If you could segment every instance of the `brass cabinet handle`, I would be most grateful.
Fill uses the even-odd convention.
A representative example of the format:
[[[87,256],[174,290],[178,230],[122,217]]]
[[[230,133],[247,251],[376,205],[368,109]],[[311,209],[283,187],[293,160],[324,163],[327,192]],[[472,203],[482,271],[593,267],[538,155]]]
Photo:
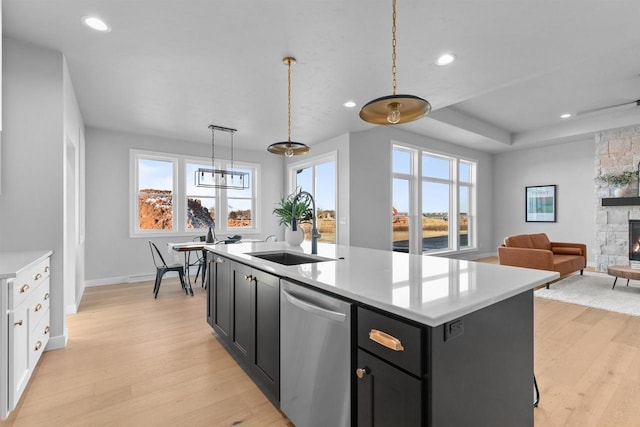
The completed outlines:
[[[24,284],[20,289],[19,293],[24,293],[30,289],[28,288],[30,288],[28,284]]]
[[[36,280],[36,281],[40,279],[41,277],[42,279],[42,275],[39,273],[38,273],[34,276],[34,280]]]
[[[45,266],[44,271],[45,273],[49,271],[49,266]]]
[[[34,311],[37,312],[41,309],[42,309],[42,305],[39,303],[34,307]]]
[[[50,326],[46,326],[44,329],[44,333],[45,335],[49,333],[50,329]]]
[[[404,348],[400,340],[384,332],[375,329],[371,329],[369,335],[369,339],[383,346],[395,351],[403,351]]]
[[[16,322],[15,321],[14,326],[22,326],[23,324],[23,320],[20,320]]]
[[[42,346],[42,342],[40,341],[38,341],[35,346],[35,350],[33,351],[38,351]]]
[[[49,292],[48,294],[47,292],[44,296],[44,300],[48,300],[50,296]]]
[[[364,378],[365,375],[369,373],[369,369],[366,367],[362,368],[360,368],[356,369],[356,376],[360,379]]]
[[[217,257],[215,261],[215,262],[220,264],[225,262],[224,258],[220,257]]]

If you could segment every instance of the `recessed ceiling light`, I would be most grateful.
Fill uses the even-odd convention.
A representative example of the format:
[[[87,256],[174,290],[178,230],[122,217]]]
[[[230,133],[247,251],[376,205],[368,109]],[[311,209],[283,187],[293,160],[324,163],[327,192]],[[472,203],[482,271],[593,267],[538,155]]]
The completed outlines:
[[[455,61],[456,57],[454,54],[448,53],[444,53],[446,54],[443,54],[436,60],[436,64],[441,66],[448,65]]]
[[[353,101],[348,101],[344,103],[343,106],[348,108],[352,108],[356,106],[356,103]]]
[[[562,119],[566,119],[571,117],[573,115],[569,113],[565,113],[560,116]]]
[[[82,18],[82,22],[87,26],[95,30],[103,32],[108,32],[112,30],[104,21],[97,17],[93,16],[86,16]]]

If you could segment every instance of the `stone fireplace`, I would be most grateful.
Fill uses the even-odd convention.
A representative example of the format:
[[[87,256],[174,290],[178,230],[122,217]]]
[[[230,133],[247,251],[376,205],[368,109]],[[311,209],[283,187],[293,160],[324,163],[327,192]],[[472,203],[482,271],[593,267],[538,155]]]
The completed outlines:
[[[635,201],[639,194],[638,189],[638,183],[635,179],[625,191],[625,197],[630,197],[610,206],[603,206],[602,199],[614,197],[612,188],[603,183],[596,181],[595,186],[596,220],[596,268],[600,271],[606,271],[608,265],[624,265],[629,264],[634,236],[630,233],[637,231],[636,240],[640,238],[640,202]],[[640,126],[631,127],[604,132],[596,135],[595,176],[629,171],[635,171],[640,161]],[[637,258],[640,262],[640,252]],[[631,227],[637,227],[636,231]]]

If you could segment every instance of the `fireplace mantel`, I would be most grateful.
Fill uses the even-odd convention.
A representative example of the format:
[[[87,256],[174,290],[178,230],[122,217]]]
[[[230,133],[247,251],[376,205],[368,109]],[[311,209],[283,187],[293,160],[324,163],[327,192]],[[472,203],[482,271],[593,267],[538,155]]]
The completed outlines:
[[[640,205],[640,197],[620,197],[616,198],[602,198],[602,206],[627,206]]]

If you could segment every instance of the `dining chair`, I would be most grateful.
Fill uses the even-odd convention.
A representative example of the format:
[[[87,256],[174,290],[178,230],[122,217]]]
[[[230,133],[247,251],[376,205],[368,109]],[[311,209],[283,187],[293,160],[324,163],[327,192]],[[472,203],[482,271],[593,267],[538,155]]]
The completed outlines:
[[[206,276],[206,271],[207,267],[206,260],[206,251],[203,250],[199,256],[196,262],[193,263],[195,266],[197,262],[198,267],[195,278],[194,283],[196,283],[199,275],[200,271],[202,271],[201,282],[202,280],[202,287],[206,289],[206,282],[205,284]],[[192,240],[195,242],[201,241],[199,242],[206,242],[207,236],[198,236]]]
[[[149,244],[152,255],[153,261],[156,267],[156,274],[154,288],[154,298],[157,298],[162,278],[166,272],[177,272],[179,276],[182,287],[188,295],[189,293],[185,281],[184,270],[184,266],[180,264],[167,265],[157,246],[150,240]]]

